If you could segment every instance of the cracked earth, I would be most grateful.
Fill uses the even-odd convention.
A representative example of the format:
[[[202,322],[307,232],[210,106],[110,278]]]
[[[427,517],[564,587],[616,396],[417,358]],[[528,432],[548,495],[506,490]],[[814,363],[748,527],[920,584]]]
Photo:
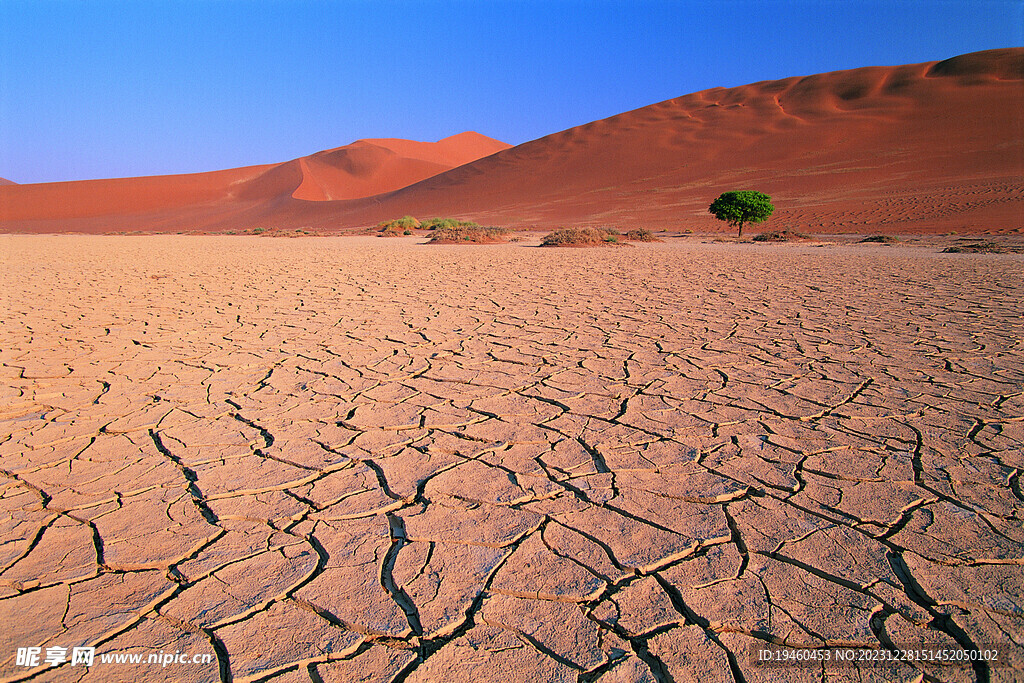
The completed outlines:
[[[523,246],[427,247],[413,239],[309,238],[2,236],[0,421],[0,677],[14,681],[691,681],[1007,681],[1024,679],[1024,494],[1024,328],[1022,256],[942,254],[916,248],[660,244],[625,249],[543,250]],[[768,644],[999,649],[1000,665],[944,666],[925,662],[764,668],[751,655]],[[17,666],[14,651],[25,646],[94,646],[98,651],[211,653],[207,666]]]

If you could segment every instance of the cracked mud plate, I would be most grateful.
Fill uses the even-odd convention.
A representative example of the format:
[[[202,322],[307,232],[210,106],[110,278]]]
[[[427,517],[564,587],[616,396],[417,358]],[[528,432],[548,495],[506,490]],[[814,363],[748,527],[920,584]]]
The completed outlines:
[[[1019,480],[1024,463],[1024,290],[1020,255],[993,255],[954,261],[920,249],[781,246],[769,253],[732,245],[643,245],[633,250],[434,249],[359,238],[288,240],[4,236],[0,441],[0,679],[7,681],[709,681],[1011,681],[1024,679],[1024,501]],[[997,648],[999,659],[948,664],[922,660],[761,662],[758,651],[834,652],[841,648],[887,653],[909,647],[949,653]]]

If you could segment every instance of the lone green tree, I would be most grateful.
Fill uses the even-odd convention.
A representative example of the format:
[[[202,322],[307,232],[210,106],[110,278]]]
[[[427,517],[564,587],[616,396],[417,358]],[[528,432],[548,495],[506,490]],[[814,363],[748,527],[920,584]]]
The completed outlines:
[[[742,230],[744,223],[760,223],[766,220],[772,213],[774,209],[770,196],[760,192],[746,190],[748,191],[732,191],[721,194],[709,207],[709,212],[719,219],[738,227],[738,237],[742,236]]]

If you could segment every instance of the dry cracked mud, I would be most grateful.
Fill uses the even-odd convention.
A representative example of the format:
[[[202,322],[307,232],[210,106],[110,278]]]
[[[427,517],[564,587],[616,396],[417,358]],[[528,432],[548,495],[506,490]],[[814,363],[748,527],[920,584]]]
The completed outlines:
[[[312,238],[2,236],[0,420],[0,678],[12,681],[703,681],[1007,681],[1024,679],[1024,494],[1024,306],[1021,255],[962,256],[915,248],[660,244],[613,250],[541,250],[518,245],[427,248],[410,239]],[[1000,661],[951,666],[927,662],[823,662],[769,668],[755,654],[769,646],[962,649],[998,647]],[[101,653],[209,654],[210,664],[101,663]],[[16,660],[26,648],[96,648],[94,664]]]

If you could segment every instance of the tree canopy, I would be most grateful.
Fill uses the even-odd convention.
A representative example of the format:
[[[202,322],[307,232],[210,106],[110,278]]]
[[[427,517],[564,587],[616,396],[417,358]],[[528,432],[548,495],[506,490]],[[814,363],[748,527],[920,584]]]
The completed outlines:
[[[772,214],[774,207],[771,201],[771,197],[761,192],[748,190],[744,191],[730,191],[722,194],[710,205],[709,210],[717,219],[725,221],[731,225],[738,225],[738,237],[742,235],[742,228],[745,222],[758,223],[765,221]]]

